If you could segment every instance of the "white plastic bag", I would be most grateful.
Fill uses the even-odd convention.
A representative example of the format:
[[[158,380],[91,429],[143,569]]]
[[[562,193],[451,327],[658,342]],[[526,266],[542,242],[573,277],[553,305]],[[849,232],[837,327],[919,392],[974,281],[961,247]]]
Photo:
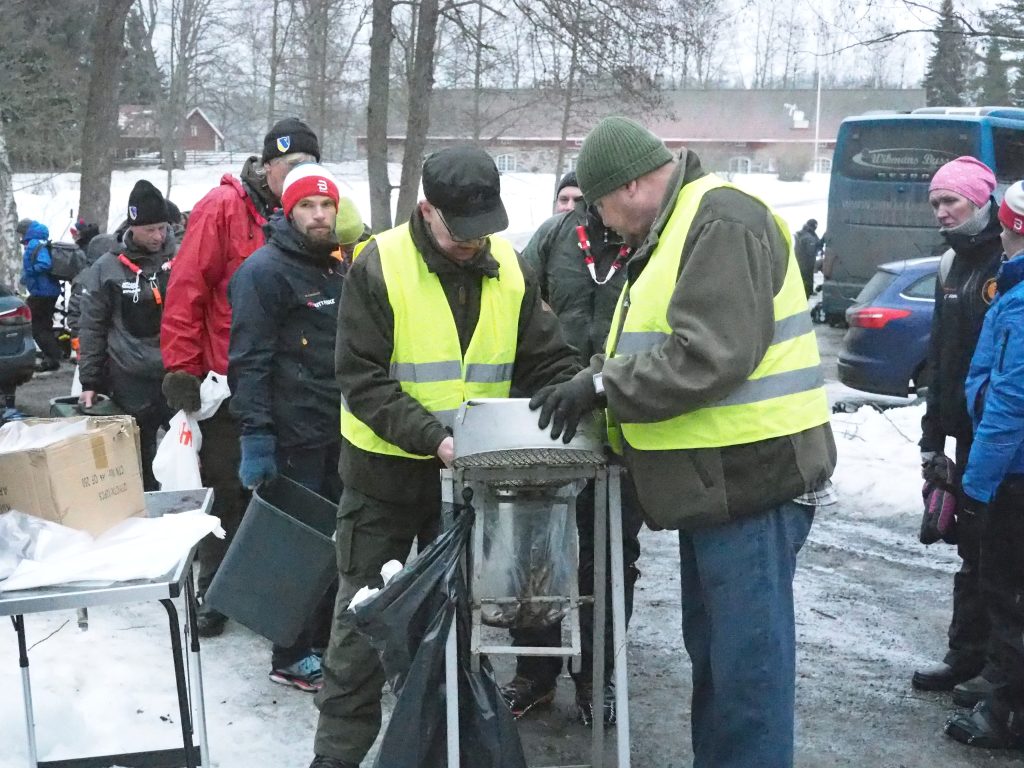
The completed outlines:
[[[198,452],[201,447],[201,433],[195,419],[180,410],[171,418],[169,428],[159,444],[152,466],[154,475],[163,491],[196,489],[203,487],[201,478]]]
[[[172,417],[169,427],[158,447],[153,463],[153,472],[162,490],[185,490],[203,487],[198,456],[202,443],[202,434],[198,422],[213,416],[230,393],[226,376],[210,371],[200,386],[201,405],[199,410],[190,414],[180,411]]]
[[[80,396],[83,390],[81,383],[79,368],[76,363],[70,393],[71,396]]]

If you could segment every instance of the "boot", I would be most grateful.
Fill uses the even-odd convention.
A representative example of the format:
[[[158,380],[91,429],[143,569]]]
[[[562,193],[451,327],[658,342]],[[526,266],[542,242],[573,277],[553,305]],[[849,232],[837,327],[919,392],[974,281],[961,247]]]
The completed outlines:
[[[516,674],[512,681],[501,687],[500,692],[516,720],[533,709],[548,706],[555,700],[555,682],[547,683]]]
[[[951,716],[944,727],[944,733],[961,743],[972,746],[990,749],[1024,749],[1024,735],[1020,733],[1017,713],[1011,712],[1004,717],[997,715],[989,701],[987,700],[978,704],[970,713],[958,712]]]
[[[198,635],[202,638],[209,638],[218,636],[222,634],[228,621],[226,616],[202,604],[197,612],[197,623]]]
[[[944,662],[940,662],[930,667],[915,671],[912,678],[912,684],[915,689],[929,691],[950,691],[957,685],[965,682],[980,674],[984,662],[952,666]]]
[[[360,768],[357,764],[350,763],[342,760],[330,757],[317,755],[310,764],[309,768]]]
[[[954,705],[966,708],[972,709],[980,702],[991,695],[999,685],[987,679],[982,673],[967,681],[956,685],[953,689],[953,694],[952,698]]]

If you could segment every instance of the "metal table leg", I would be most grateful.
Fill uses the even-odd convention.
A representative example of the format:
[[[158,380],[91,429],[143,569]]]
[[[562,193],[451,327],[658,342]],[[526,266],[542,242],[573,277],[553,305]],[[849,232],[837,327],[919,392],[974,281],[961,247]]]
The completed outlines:
[[[592,728],[591,765],[595,768],[604,768],[604,719],[603,715],[606,601],[606,579],[607,531],[608,473],[606,468],[596,474],[594,493],[594,566],[593,589],[594,604],[593,610],[592,673]]]
[[[29,752],[29,768],[37,768],[38,762],[38,757],[35,733],[34,712],[29,671],[29,665],[23,615],[14,615],[11,619],[18,638],[19,656],[19,664],[21,671],[23,698],[27,732],[27,740]]]
[[[446,699],[447,745],[447,765],[452,768],[458,768],[461,764],[460,749],[459,698],[459,687],[457,662],[457,616],[453,615],[446,642],[445,653]]]
[[[191,693],[190,701],[199,740],[201,764],[205,768],[211,766],[208,744],[204,691],[197,620],[198,611],[193,576],[190,570],[186,580],[185,601],[189,647],[190,679],[193,681],[194,689]]]
[[[196,768],[192,735],[192,729],[188,688],[185,672],[184,655],[181,642],[180,629],[177,612],[172,599],[160,599],[168,614],[174,667],[178,698],[185,762],[186,768]]]
[[[610,537],[614,659],[614,671],[616,686],[616,738],[618,761],[617,768],[630,768],[630,743],[626,633],[626,624],[624,598],[624,575],[621,498],[621,468],[613,465],[609,470],[608,498]]]

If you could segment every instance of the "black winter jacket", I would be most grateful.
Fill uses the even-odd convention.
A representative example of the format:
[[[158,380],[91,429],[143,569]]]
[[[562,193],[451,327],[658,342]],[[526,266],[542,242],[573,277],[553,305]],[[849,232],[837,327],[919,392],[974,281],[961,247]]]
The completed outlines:
[[[922,419],[922,437],[919,444],[922,451],[943,452],[947,435],[963,442],[973,437],[972,422],[966,406],[965,381],[980,333],[985,315],[995,296],[995,276],[1003,259],[997,204],[992,199],[989,223],[978,235],[970,236],[956,233],[943,235],[955,255],[946,280],[937,281],[928,357],[929,377],[926,411]]]
[[[615,232],[606,228],[600,220],[588,214],[585,206],[579,205],[576,209],[553,216],[542,224],[524,249],[522,257],[537,273],[542,297],[553,308],[559,319],[567,342],[577,349],[582,363],[586,364],[594,354],[603,352],[615,308],[626,280],[624,264],[607,283],[600,285],[595,282],[586,266],[576,230],[579,225],[585,225],[598,279],[604,279],[619,255],[623,240]]]
[[[339,331],[335,368],[340,387],[353,414],[381,436],[409,452],[422,455],[433,455],[447,433],[443,425],[411,396],[406,395],[388,373],[393,349],[394,323],[376,241],[369,241],[348,272],[339,314]],[[525,281],[525,291],[520,311],[512,389],[529,397],[543,386],[569,380],[580,368],[574,349],[564,342],[556,315],[542,303],[534,272],[520,259]],[[344,486],[389,503],[408,504],[438,496],[440,463],[365,452],[343,439],[339,466]],[[446,296],[465,353],[478,321],[483,280],[501,278],[498,264],[487,246],[467,264],[455,264],[439,251],[418,209],[409,220],[413,240],[428,269],[437,275]]]
[[[240,421],[242,435],[274,434],[281,448],[317,448],[339,440],[340,394],[333,370],[338,306],[342,287],[344,266],[327,251],[316,252],[282,214],[275,215],[263,229],[268,241],[243,262],[229,283],[228,296],[232,310],[228,376],[232,392],[230,410]]]
[[[136,379],[160,381],[164,373],[159,340],[161,318],[170,274],[167,266],[176,251],[177,243],[168,225],[164,244],[159,252],[153,253],[135,248],[130,231],[125,233],[123,245],[115,252],[107,252],[90,268],[80,302],[79,336],[80,340],[79,369],[83,390],[105,391],[110,374],[124,381]],[[121,252],[142,271],[139,275],[119,260]]]

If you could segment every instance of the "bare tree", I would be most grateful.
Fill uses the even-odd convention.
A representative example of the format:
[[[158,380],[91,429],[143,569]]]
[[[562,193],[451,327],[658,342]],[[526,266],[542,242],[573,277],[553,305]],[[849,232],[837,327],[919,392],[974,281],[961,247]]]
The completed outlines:
[[[18,217],[14,193],[13,182],[2,121],[0,121],[0,283],[10,286],[16,285],[21,265],[20,243],[16,231]]]
[[[391,202],[391,186],[388,170],[388,153],[387,134],[390,91],[390,60],[393,35],[393,20],[394,0],[373,0],[372,8],[367,115],[367,166],[369,181],[371,216],[371,227],[376,233],[392,227]]]
[[[430,101],[433,93],[435,44],[439,14],[438,0],[419,0],[413,61],[409,82],[408,110],[405,145],[396,214],[397,220],[401,221],[408,218],[417,202],[419,181],[430,121]]]
[[[289,41],[294,11],[294,0],[273,0],[271,19],[269,66],[267,89],[267,116],[266,121],[267,129],[271,128],[277,119],[277,91],[279,83],[280,73],[284,51]]]
[[[80,194],[78,208],[80,217],[105,227],[109,212],[111,174],[117,137],[118,89],[110,84],[118,82],[120,68],[125,52],[124,41],[126,18],[134,0],[99,0],[91,34],[92,61],[82,128],[82,150]]]

